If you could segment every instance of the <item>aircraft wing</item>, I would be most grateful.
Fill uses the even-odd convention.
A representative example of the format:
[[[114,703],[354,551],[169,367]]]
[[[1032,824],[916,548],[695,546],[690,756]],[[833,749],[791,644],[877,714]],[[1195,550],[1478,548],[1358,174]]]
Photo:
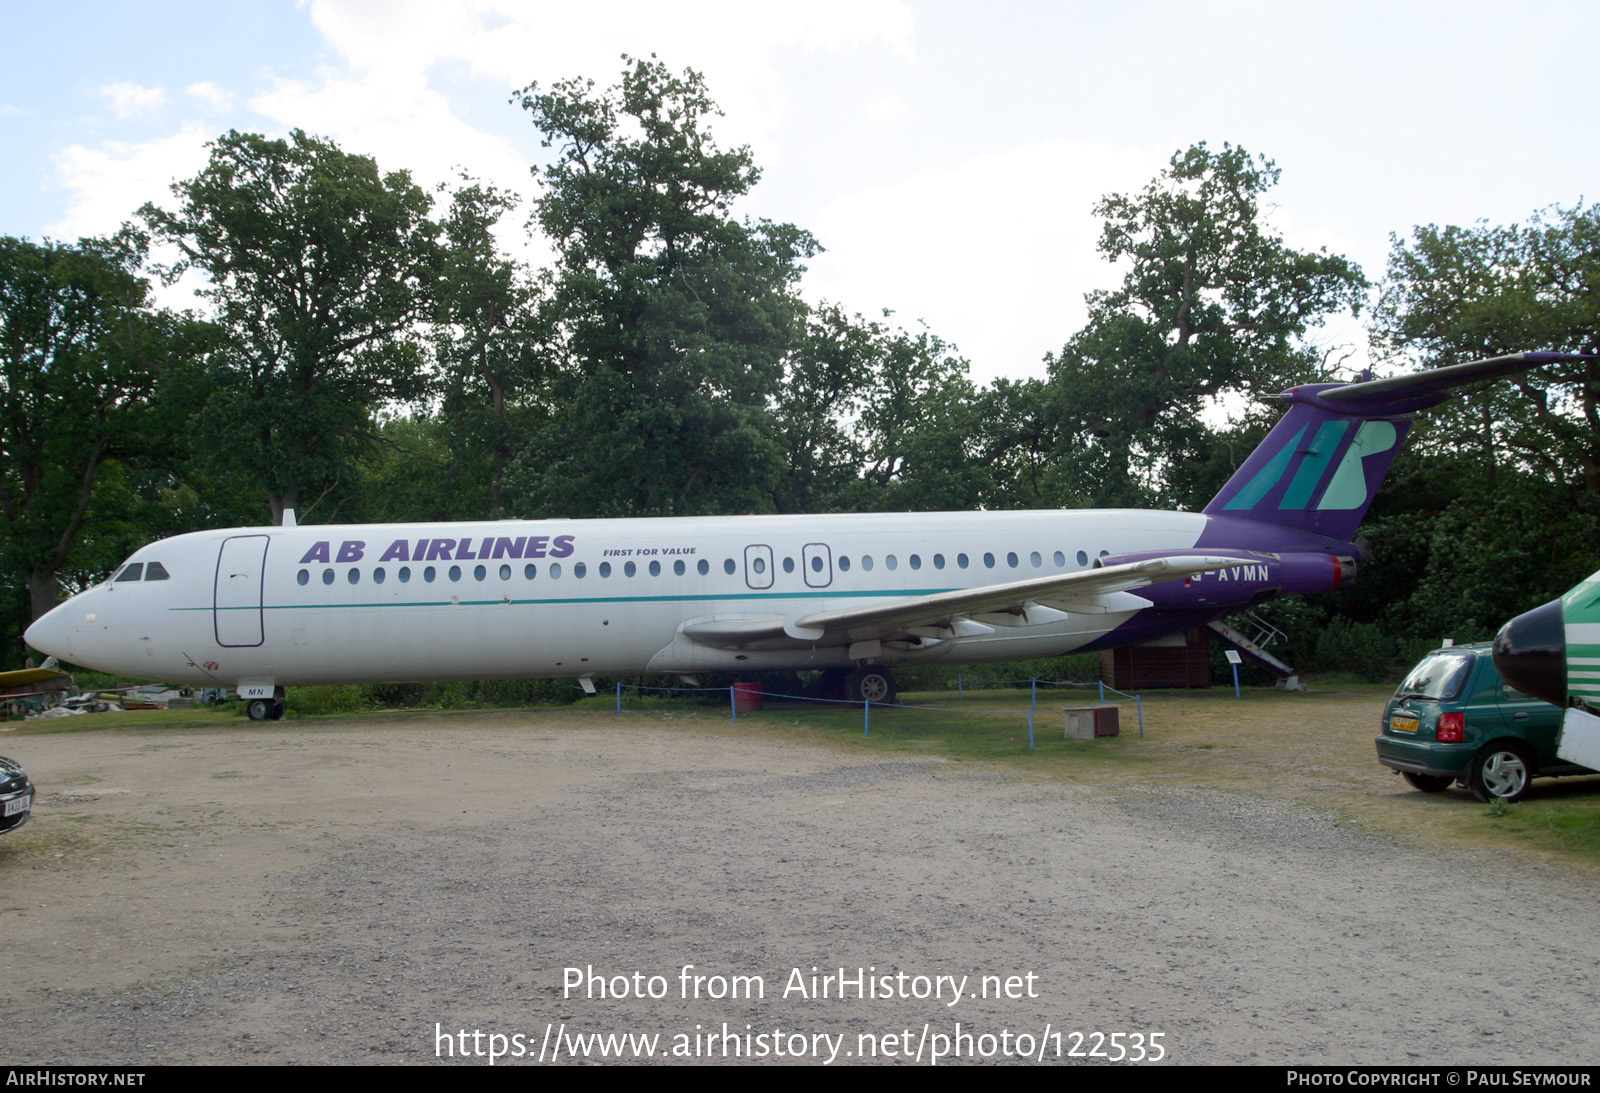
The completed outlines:
[[[788,648],[914,637],[929,639],[988,629],[988,624],[1023,625],[1042,623],[1067,614],[1098,614],[1147,606],[1148,602],[1121,595],[1138,588],[1238,564],[1238,559],[1201,555],[1173,556],[939,593],[892,598],[866,604],[776,618],[710,620],[686,625],[682,633],[698,643],[725,648]]]

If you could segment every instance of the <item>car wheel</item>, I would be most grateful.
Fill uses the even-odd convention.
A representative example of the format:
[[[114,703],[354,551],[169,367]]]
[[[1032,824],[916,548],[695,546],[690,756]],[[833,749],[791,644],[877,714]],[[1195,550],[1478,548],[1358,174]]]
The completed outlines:
[[[266,699],[252,699],[247,706],[247,715],[251,721],[262,721],[268,719],[272,711],[273,702]]]
[[[1427,793],[1437,793],[1445,791],[1456,780],[1450,776],[1439,776],[1408,772],[1402,772],[1404,778],[1414,789]]]
[[[1524,796],[1533,778],[1536,766],[1529,754],[1521,747],[1510,743],[1494,743],[1480,752],[1472,764],[1468,784],[1474,795],[1481,801],[1489,802],[1498,799],[1511,803],[1518,801]]]

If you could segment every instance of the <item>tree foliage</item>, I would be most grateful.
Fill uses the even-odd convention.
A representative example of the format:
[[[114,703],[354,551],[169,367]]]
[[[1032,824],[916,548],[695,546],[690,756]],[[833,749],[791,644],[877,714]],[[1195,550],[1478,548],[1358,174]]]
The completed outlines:
[[[1200,143],[1174,155],[1168,167],[1139,194],[1110,194],[1095,209],[1104,222],[1099,249],[1104,258],[1128,267],[1120,288],[1090,295],[1090,322],[1048,361],[1062,468],[1080,483],[1073,499],[1087,504],[1194,505],[1221,483],[1184,481],[1182,470],[1206,463],[1217,445],[1200,412],[1221,395],[1268,395],[1313,375],[1320,360],[1304,337],[1330,313],[1359,308],[1367,284],[1358,267],[1340,256],[1291,250],[1263,222],[1262,197],[1279,179],[1274,163],[1227,144],[1219,153]]]
[[[557,156],[540,174],[544,187],[534,218],[555,242],[561,255],[548,310],[566,353],[551,378],[555,409],[521,457],[518,477],[527,511],[579,515],[750,511],[766,508],[782,463],[767,411],[806,313],[796,291],[804,260],[817,251],[813,237],[792,225],[734,219],[729,209],[760,177],[747,148],[719,149],[707,126],[717,112],[698,73],[676,76],[654,59],[631,62],[618,87],[597,93],[591,80],[559,83],[547,91],[531,84],[518,99]]]
[[[171,187],[179,207],[171,212],[147,204],[140,213],[158,237],[179,247],[183,258],[163,271],[170,280],[193,268],[209,280],[204,290],[223,338],[209,370],[211,390],[198,420],[214,459],[235,463],[265,496],[275,524],[285,508],[314,508],[323,498],[354,485],[356,459],[373,438],[375,410],[384,403],[417,399],[428,385],[416,324],[428,315],[439,264],[438,227],[428,219],[432,202],[404,171],[381,173],[372,158],[343,152],[333,143],[295,129],[286,141],[232,131],[212,143],[209,164],[196,176]]]
[[[540,306],[539,287],[527,270],[500,252],[492,231],[502,216],[517,205],[513,196],[493,187],[472,183],[454,193],[443,227],[443,244],[436,316],[435,352],[443,383],[439,417],[449,436],[457,470],[470,472],[478,487],[466,496],[455,494],[457,503],[472,515],[500,517],[505,511],[504,484],[506,473],[521,446],[520,441],[547,413],[544,388],[553,352],[547,314]]]
[[[86,528],[110,515],[105,495],[117,486],[100,474],[109,462],[150,451],[146,414],[171,329],[164,329],[146,309],[148,285],[136,272],[142,257],[142,240],[128,233],[114,239],[89,239],[73,245],[0,237],[0,509],[7,526],[0,542],[6,571],[22,578],[34,618],[58,602],[62,573],[92,549],[83,539]]]
[[[1375,332],[1383,345],[1432,367],[1534,348],[1600,355],[1600,209],[1580,205],[1570,208],[1553,207],[1536,214],[1525,225],[1419,226],[1410,240],[1395,239],[1381,299],[1375,314]],[[1469,462],[1491,481],[1507,459],[1549,481],[1566,483],[1580,492],[1579,502],[1589,512],[1600,516],[1600,360],[1547,367],[1438,410],[1420,443]]]

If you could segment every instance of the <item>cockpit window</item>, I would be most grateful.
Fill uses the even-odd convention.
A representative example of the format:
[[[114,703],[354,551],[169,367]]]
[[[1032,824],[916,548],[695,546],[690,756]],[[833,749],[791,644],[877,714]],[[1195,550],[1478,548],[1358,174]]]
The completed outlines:
[[[149,581],[165,580],[169,579],[169,573],[160,562],[151,562],[146,565],[144,580]]]
[[[116,578],[116,582],[131,581],[139,581],[142,577],[143,563],[131,563],[122,570]]]

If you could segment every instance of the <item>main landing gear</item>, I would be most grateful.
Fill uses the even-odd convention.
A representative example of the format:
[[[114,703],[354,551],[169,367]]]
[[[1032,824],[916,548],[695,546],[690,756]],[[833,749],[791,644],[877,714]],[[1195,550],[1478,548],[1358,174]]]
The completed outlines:
[[[285,706],[281,698],[275,697],[271,699],[260,698],[249,700],[246,709],[249,719],[253,721],[278,720],[284,716]]]
[[[888,668],[872,665],[860,665],[849,671],[830,671],[824,674],[823,689],[827,697],[852,702],[867,702],[889,704],[895,701],[897,692],[896,683],[892,672]]]

